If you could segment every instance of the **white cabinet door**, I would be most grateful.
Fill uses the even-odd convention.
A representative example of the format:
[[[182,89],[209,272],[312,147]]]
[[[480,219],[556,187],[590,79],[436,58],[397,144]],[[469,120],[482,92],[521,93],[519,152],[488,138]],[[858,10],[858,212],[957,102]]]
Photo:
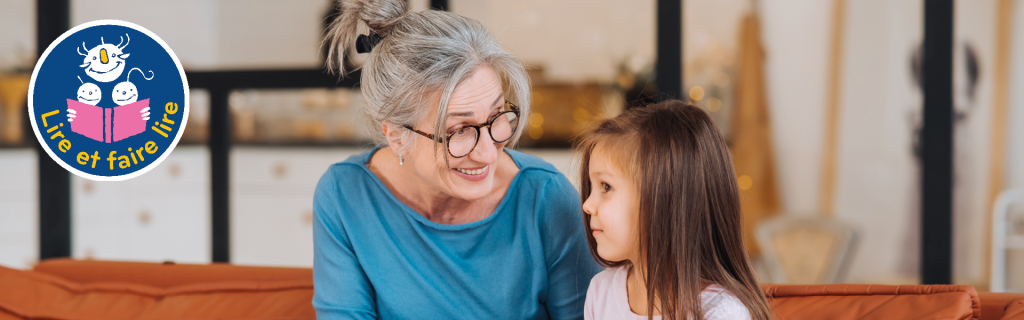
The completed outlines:
[[[38,183],[37,158],[35,149],[7,149],[0,151],[0,265],[7,267],[25,269],[31,268],[38,259]]]
[[[113,182],[97,182],[73,176],[72,180],[72,254],[76,259],[91,258],[108,260],[171,261],[191,263],[209,263],[211,255],[210,224],[209,153],[205,147],[179,146],[160,165],[144,175],[127,181]]]
[[[237,147],[232,150],[231,159],[230,251],[232,263],[251,265],[312,267],[313,258],[312,223],[312,206],[314,189],[320,178],[330,165],[367,150],[363,148],[279,148]]]

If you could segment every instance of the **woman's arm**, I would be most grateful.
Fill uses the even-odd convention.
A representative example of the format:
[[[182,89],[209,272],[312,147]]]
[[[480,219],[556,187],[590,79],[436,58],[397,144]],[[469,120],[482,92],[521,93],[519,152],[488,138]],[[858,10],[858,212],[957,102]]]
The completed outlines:
[[[316,189],[314,200],[313,236],[314,240],[314,295],[312,303],[318,319],[376,319],[376,308],[374,300],[374,291],[353,250],[345,229],[338,217],[342,214],[338,184],[332,168],[321,178]]]
[[[548,197],[547,214],[543,215],[548,221],[542,222],[545,239],[546,258],[548,263],[548,294],[546,305],[549,315],[553,319],[583,319],[585,301],[588,287],[594,275],[603,270],[591,256],[586,240],[579,197],[576,191],[564,176],[558,174],[554,182],[549,184],[546,189],[538,193]]]

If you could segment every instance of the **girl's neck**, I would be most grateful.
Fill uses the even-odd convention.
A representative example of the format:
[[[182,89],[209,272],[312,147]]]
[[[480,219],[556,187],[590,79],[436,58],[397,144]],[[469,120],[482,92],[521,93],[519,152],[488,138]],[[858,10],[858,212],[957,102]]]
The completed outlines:
[[[655,300],[653,313],[648,308],[648,293],[646,283],[646,267],[638,263],[638,260],[630,260],[637,262],[632,262],[629,267],[626,283],[627,297],[630,308],[633,313],[643,316],[654,315],[660,315],[658,309],[660,304],[660,300]]]
[[[646,266],[639,263],[639,259],[630,259],[630,263],[626,282],[627,298],[629,306],[632,312],[638,315],[645,316],[661,315],[660,310],[661,301],[656,297],[653,305],[655,310],[648,310],[648,296],[647,283]],[[712,282],[701,278],[700,282],[701,292],[713,283]]]

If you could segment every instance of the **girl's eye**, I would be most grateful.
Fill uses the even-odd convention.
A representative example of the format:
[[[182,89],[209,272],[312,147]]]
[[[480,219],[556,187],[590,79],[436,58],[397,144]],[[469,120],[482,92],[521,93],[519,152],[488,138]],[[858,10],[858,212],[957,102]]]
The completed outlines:
[[[606,183],[603,182],[601,183],[602,191],[606,193],[607,192],[611,190],[611,186]]]

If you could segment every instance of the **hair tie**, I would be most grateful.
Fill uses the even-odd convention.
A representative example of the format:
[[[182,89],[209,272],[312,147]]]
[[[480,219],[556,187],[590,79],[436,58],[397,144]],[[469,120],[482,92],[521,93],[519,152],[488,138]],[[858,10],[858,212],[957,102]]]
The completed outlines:
[[[368,35],[359,35],[356,40],[356,49],[358,53],[367,53],[371,51],[383,38],[376,33],[371,31]]]

